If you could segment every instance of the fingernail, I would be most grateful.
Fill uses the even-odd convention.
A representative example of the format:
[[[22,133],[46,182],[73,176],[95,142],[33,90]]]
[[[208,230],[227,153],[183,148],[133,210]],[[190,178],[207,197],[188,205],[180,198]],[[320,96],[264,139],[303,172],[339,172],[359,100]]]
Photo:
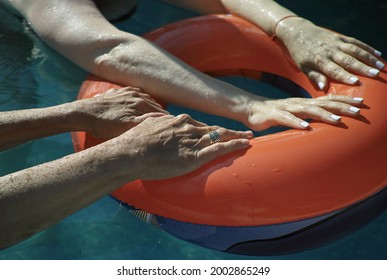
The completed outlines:
[[[360,97],[354,97],[353,100],[357,102],[363,102],[364,99]]]
[[[356,107],[351,106],[349,109],[351,111],[355,113],[361,112],[360,111],[360,109]]]
[[[253,132],[251,131],[247,131],[245,132],[249,135],[246,136],[250,139],[251,138],[253,138]]]
[[[242,145],[246,146],[250,145],[250,144],[249,140],[245,139],[241,139],[240,142]]]
[[[354,83],[358,82],[359,79],[357,77],[353,76],[351,77],[350,77],[349,81],[351,82],[349,83],[356,84]]]
[[[309,123],[305,121],[303,121],[300,123],[302,127],[306,128],[309,127]]]
[[[382,54],[380,51],[376,50],[374,52],[375,55],[379,56],[383,55]]]
[[[331,114],[331,118],[336,121],[340,120],[341,118],[341,117],[334,114]]]
[[[376,67],[381,70],[382,69],[384,69],[384,65],[385,66],[383,62],[379,61],[376,62]]]
[[[377,69],[371,68],[371,70],[370,68],[368,72],[373,76],[374,76],[378,75],[380,71]]]
[[[318,87],[321,89],[319,90],[323,90],[325,86],[325,84],[324,83],[320,81],[319,83],[318,81]]]

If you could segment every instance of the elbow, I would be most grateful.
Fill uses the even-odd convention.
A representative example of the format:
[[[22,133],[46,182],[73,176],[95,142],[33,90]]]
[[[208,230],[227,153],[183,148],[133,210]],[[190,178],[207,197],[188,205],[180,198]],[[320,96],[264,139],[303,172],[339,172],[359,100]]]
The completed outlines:
[[[128,40],[115,45],[115,46],[104,51],[98,51],[98,55],[94,59],[92,68],[89,71],[93,74],[115,83],[126,85],[128,84],[141,87],[139,84],[142,79],[141,77],[151,71],[149,70],[155,68],[155,60],[159,59],[158,48],[149,42],[141,38],[139,38],[132,40]]]

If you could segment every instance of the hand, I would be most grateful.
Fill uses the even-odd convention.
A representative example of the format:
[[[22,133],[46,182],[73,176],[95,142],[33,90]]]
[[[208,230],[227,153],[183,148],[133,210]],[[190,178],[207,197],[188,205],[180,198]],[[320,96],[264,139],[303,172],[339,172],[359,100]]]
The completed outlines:
[[[119,142],[114,144],[115,147],[119,147],[121,158],[128,158],[128,155],[134,154],[135,160],[127,161],[119,165],[124,167],[124,174],[130,167],[132,174],[134,168],[140,179],[149,180],[153,180],[162,179],[179,176],[193,171],[210,161],[216,158],[231,152],[247,148],[250,145],[248,139],[253,137],[252,131],[240,132],[214,126],[208,126],[191,118],[190,116],[184,114],[175,117],[170,115],[148,118],[132,129],[113,140]],[[220,142],[216,143],[211,143],[209,132],[216,130],[219,134],[220,138]]]
[[[353,85],[358,82],[357,74],[369,77],[373,77],[377,76],[380,70],[384,68],[384,64],[379,57],[381,53],[361,41],[345,36],[317,26],[310,22],[301,18],[288,18],[279,24],[277,30],[277,34],[287,47],[290,54],[298,67],[322,90],[327,86],[327,77],[346,84]]]
[[[127,130],[137,125],[149,117],[153,117],[168,114],[158,103],[147,94],[143,93],[141,89],[132,87],[126,87],[119,89],[111,89],[101,94],[97,94],[92,98],[84,99],[77,101],[78,109],[83,118],[81,118],[83,125],[82,130],[90,132],[96,137],[107,139],[115,137],[121,134]]]
[[[335,125],[340,123],[341,119],[338,115],[342,115],[346,116],[355,117],[360,114],[360,110],[357,106],[362,104],[362,98],[355,98],[348,96],[334,95],[330,94],[330,95],[312,99],[308,98],[292,98],[276,100],[271,100],[251,102],[245,124],[252,129],[257,131],[266,129],[273,126],[282,125],[298,129],[305,129],[309,128],[309,124],[303,120],[309,118]]]

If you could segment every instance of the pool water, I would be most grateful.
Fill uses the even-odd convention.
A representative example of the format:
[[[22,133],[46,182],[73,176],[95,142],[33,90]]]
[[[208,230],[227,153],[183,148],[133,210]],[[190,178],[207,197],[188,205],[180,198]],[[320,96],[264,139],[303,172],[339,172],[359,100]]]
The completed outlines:
[[[119,206],[116,201],[107,196],[97,202],[48,229],[19,244],[0,251],[0,259],[387,259],[387,211],[361,229],[335,242],[317,249],[295,254],[269,257],[256,257],[233,255],[215,251],[193,245],[173,237],[145,223],[130,215],[125,207]],[[23,22],[0,9],[0,111],[51,106],[75,100],[80,84],[88,74],[66,60],[40,42]],[[319,24],[356,38],[368,43],[386,54],[387,50],[386,34],[382,34],[387,23],[387,6],[384,0],[344,0],[340,1],[326,0],[309,1],[304,0],[278,1],[295,12]],[[73,153],[73,149],[70,134],[63,134],[30,142],[13,149],[0,153],[0,176],[61,157]],[[116,25],[120,28],[140,35],[168,23],[195,15],[188,12],[162,4],[155,0],[142,0],[134,17]],[[238,124],[222,119],[205,119],[209,117],[192,112],[197,117],[235,129]],[[251,84],[243,82],[241,86],[252,87]]]

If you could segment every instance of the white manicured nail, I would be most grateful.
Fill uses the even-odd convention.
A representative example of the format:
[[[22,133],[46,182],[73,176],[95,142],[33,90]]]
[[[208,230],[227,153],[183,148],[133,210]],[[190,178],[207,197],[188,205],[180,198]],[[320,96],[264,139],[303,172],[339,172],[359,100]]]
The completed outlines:
[[[331,118],[336,121],[340,120],[341,118],[341,117],[334,114],[331,114]]]
[[[360,97],[354,97],[353,100],[357,102],[363,102],[364,99]]]
[[[349,83],[355,84],[359,79],[357,77],[353,76],[351,77],[350,77],[349,81],[351,82]]]
[[[374,52],[375,55],[379,56],[383,55],[382,54],[380,51],[376,50]]]
[[[384,64],[383,62],[379,61],[376,62],[376,67],[381,70],[382,69],[383,69],[385,65]]]
[[[380,71],[377,69],[371,68],[371,70],[370,68],[368,72],[373,76],[374,76],[378,75]]]
[[[361,110],[359,108],[351,106],[349,109],[351,111],[355,113],[357,113]]]
[[[325,86],[325,84],[324,83],[320,81],[319,83],[318,81],[318,87],[321,89],[319,90],[323,90]]]
[[[300,123],[301,125],[302,126],[305,128],[309,127],[309,123],[305,121],[303,121]]]

